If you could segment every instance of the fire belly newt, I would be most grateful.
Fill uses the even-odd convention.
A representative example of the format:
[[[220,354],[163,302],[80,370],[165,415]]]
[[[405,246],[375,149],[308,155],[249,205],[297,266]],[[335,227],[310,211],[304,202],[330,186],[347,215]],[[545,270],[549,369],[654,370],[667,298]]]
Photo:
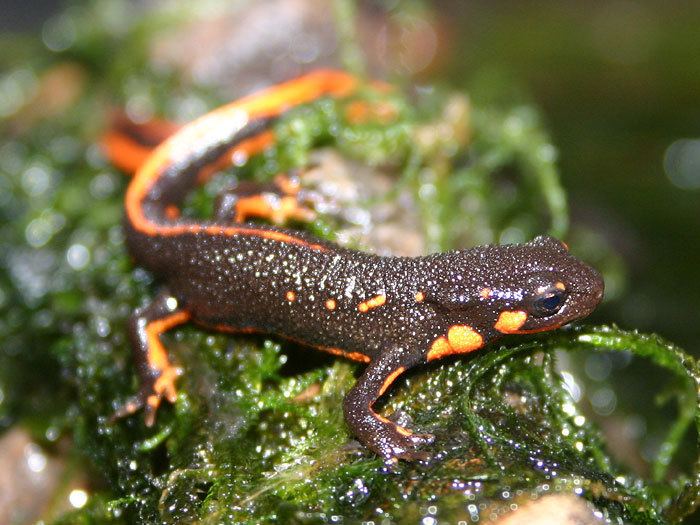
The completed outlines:
[[[142,390],[118,412],[121,416],[145,407],[147,424],[152,425],[161,400],[175,401],[178,370],[171,362],[159,336],[182,323],[194,322],[208,329],[231,332],[273,334],[365,364],[366,368],[344,400],[344,415],[349,429],[362,443],[391,463],[398,458],[415,459],[430,438],[394,423],[373,410],[373,406],[399,376],[413,367],[445,357],[477,351],[505,334],[521,334],[551,330],[588,315],[602,299],[604,284],[598,272],[569,254],[566,244],[545,235],[520,245],[492,245],[419,257],[384,257],[344,248],[299,231],[243,222],[249,215],[271,216],[278,225],[287,217],[304,217],[306,210],[293,204],[296,185],[281,180],[264,196],[231,192],[221,196],[214,218],[205,222],[181,217],[180,208],[187,192],[219,170],[259,152],[275,141],[269,125],[288,109],[324,97],[344,97],[356,90],[358,80],[342,71],[317,71],[225,105],[176,130],[168,126],[158,126],[165,140],[152,151],[133,150],[120,165],[139,167],[129,186],[125,200],[127,245],[136,262],[157,275],[166,286],[151,304],[133,313],[129,331],[142,382]],[[111,156],[118,156],[121,149],[115,134],[107,143]]]

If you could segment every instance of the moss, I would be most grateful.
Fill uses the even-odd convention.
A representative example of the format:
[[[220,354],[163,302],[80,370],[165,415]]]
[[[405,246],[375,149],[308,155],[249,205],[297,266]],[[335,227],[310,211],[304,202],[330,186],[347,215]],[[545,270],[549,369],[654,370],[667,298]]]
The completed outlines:
[[[3,81],[41,84],[44,73],[67,62],[79,65],[88,79],[75,103],[53,114],[30,118],[21,107],[2,125],[0,215],[0,424],[26,424],[44,442],[71,435],[75,453],[92,468],[95,488],[87,508],[64,517],[57,523],[179,523],[351,523],[362,520],[402,524],[430,516],[450,522],[475,521],[480,513],[506,511],[524,501],[552,493],[575,493],[593,502],[610,518],[652,524],[678,521],[698,505],[698,466],[668,482],[668,466],[693,420],[698,426],[698,367],[690,357],[659,338],[609,327],[581,327],[539,337],[515,338],[474,357],[423,367],[398,380],[382,410],[437,436],[427,463],[401,463],[391,469],[351,439],[339,409],[359,367],[263,338],[240,338],[208,333],[189,325],[166,335],[166,344],[185,371],[177,404],[160,410],[156,427],[148,430],[137,416],[110,423],[114,408],[138,388],[124,328],[130,311],[150,298],[157,286],[152,277],[132,265],[122,245],[121,202],[126,180],[105,163],[93,143],[106,111],[104,99],[126,100],[136,86],[150,86],[145,94],[153,108],[169,108],[164,94],[178,89],[179,79],[143,67],[145,41],[165,22],[154,15],[133,23],[120,2],[100,2],[96,8],[70,12],[59,22],[86,29],[62,52],[40,54],[3,74]],[[442,250],[484,242],[525,240],[546,229],[562,237],[567,231],[567,204],[554,167],[555,152],[532,107],[472,107],[467,97],[437,90],[408,102],[399,90],[387,93],[367,89],[348,101],[320,101],[290,112],[275,125],[279,144],[238,171],[235,176],[265,180],[282,170],[307,165],[311,151],[322,144],[392,175],[398,188],[409,190],[420,212],[428,250]],[[600,435],[572,401],[556,365],[558,350],[626,351],[650,360],[678,376],[679,416],[654,464],[651,482],[627,474],[610,459]],[[391,119],[355,123],[348,108],[357,101],[391,109]],[[214,181],[191,198],[188,213],[206,216],[219,183]],[[309,229],[331,238],[343,219],[327,215]],[[129,41],[132,50],[113,63],[106,60],[113,47]],[[78,23],[105,8],[109,14],[89,24]],[[214,106],[216,96],[199,88],[203,103]],[[374,197],[391,203],[398,191]],[[611,258],[596,251],[595,259]]]

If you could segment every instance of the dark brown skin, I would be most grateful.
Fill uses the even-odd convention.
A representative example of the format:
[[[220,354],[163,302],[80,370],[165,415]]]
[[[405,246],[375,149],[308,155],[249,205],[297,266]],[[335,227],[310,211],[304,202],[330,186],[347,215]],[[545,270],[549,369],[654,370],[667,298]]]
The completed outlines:
[[[165,290],[151,305],[134,313],[130,331],[143,382],[142,393],[120,410],[120,416],[145,405],[149,425],[163,396],[173,402],[177,394],[174,383],[179,371],[171,365],[158,336],[167,329],[190,320],[210,329],[273,334],[353,359],[369,365],[344,400],[345,419],[355,437],[386,460],[422,458],[418,447],[432,439],[401,427],[373,411],[372,406],[398,376],[413,367],[442,357],[476,351],[504,334],[526,333],[550,330],[588,315],[603,298],[603,280],[595,270],[570,255],[562,242],[542,236],[526,244],[482,247],[421,257],[381,257],[343,248],[296,231],[225,220],[236,213],[236,192],[226,192],[214,221],[206,224],[179,218],[174,211],[212,163],[219,164],[224,154],[264,134],[269,122],[289,106],[326,95],[342,96],[353,79],[340,72],[316,72],[231,106],[237,111],[222,114],[238,118],[242,105],[249,117],[239,125],[224,127],[220,134],[193,133],[188,125],[155,151],[133,181],[127,196],[126,232],[129,249],[137,262],[157,274],[165,284]],[[271,100],[275,111],[257,113],[250,109],[262,100],[263,106]],[[266,189],[271,200],[286,197],[285,190]],[[209,115],[193,125],[203,128]],[[212,123],[222,124],[221,110]],[[250,198],[249,187],[240,196]]]

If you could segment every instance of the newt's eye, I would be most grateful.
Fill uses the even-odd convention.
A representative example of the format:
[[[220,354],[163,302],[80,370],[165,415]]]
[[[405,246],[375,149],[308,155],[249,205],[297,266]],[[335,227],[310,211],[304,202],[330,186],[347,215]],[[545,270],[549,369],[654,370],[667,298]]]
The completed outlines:
[[[530,309],[530,313],[536,317],[547,317],[556,314],[562,307],[566,299],[566,291],[554,286],[539,289],[537,295],[532,298]]]

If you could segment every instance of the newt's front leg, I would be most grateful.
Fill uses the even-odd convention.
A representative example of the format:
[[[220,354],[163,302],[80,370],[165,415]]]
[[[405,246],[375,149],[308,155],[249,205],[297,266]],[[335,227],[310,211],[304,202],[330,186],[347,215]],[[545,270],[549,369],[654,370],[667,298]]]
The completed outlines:
[[[398,458],[411,460],[428,458],[427,453],[416,450],[420,445],[431,443],[433,436],[428,434],[415,434],[409,429],[402,427],[377,413],[372,408],[374,404],[397,378],[408,369],[420,362],[420,358],[412,356],[404,349],[398,348],[387,351],[370,363],[355,385],[347,394],[344,401],[344,412],[345,420],[355,436],[364,444],[381,456],[388,462],[396,462]]]
[[[118,409],[114,416],[116,418],[131,414],[143,407],[145,411],[145,421],[147,426],[152,426],[155,421],[156,412],[162,399],[166,398],[171,403],[175,402],[177,395],[175,381],[182,371],[170,363],[167,352],[160,339],[160,335],[172,328],[186,322],[191,318],[189,312],[181,308],[176,299],[167,293],[160,293],[152,303],[134,312],[129,320],[129,334],[141,381],[141,391]]]

